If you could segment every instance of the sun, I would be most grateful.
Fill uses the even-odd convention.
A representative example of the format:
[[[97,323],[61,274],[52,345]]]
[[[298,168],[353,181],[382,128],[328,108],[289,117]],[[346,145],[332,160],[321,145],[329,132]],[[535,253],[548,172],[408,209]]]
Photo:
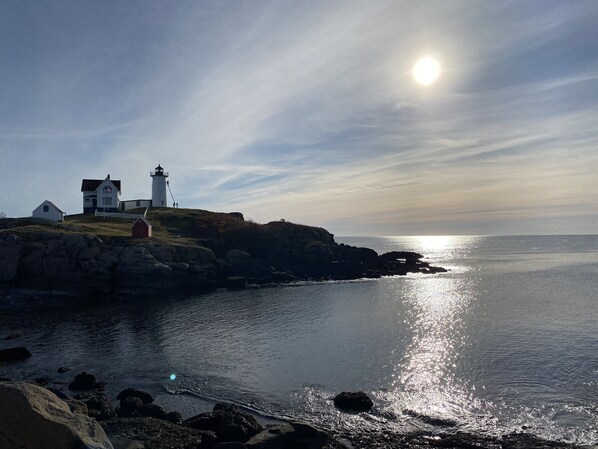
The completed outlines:
[[[430,57],[424,57],[417,61],[412,70],[412,73],[416,81],[423,86],[427,86],[431,84],[436,81],[440,74],[440,67],[437,61]]]

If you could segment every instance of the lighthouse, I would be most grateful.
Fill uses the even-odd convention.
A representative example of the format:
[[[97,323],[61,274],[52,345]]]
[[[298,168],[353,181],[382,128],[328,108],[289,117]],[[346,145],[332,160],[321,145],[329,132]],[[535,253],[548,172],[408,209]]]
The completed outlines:
[[[167,195],[166,191],[167,183],[166,178],[169,176],[159,164],[154,171],[150,172],[150,176],[152,177],[152,207],[167,207]]]

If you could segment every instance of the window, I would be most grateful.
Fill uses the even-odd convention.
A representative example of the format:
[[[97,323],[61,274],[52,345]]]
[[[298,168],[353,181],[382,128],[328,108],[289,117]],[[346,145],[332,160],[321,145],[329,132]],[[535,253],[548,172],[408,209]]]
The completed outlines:
[[[112,198],[110,197],[104,197],[103,200],[103,205],[106,206],[112,206]]]
[[[103,191],[105,193],[112,193],[112,188],[109,186],[104,186]]]
[[[140,207],[141,203],[141,201],[139,200],[136,201],[136,206],[139,207]]]
[[[43,212],[45,213],[49,212],[49,207],[48,205],[44,205],[43,208]]]

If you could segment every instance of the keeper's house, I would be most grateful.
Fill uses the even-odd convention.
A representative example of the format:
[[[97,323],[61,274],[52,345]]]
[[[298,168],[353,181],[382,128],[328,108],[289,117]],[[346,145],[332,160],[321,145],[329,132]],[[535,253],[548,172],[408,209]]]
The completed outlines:
[[[83,196],[83,213],[93,213],[97,210],[105,212],[119,212],[119,199],[121,192],[121,180],[111,180],[109,173],[104,180],[87,179],[83,179],[81,189]]]

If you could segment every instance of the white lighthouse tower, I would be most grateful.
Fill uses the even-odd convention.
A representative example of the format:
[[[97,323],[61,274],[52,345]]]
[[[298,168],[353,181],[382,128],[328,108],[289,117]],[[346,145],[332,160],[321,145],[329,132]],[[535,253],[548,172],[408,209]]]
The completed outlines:
[[[167,184],[166,178],[169,176],[159,164],[154,171],[150,172],[150,176],[152,177],[152,207],[167,207],[167,194],[166,190]]]

